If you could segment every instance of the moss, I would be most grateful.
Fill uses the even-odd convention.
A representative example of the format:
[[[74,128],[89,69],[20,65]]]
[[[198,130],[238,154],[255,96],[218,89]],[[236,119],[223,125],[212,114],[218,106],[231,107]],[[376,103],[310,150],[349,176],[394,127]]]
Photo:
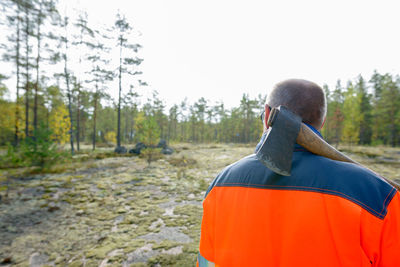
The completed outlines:
[[[69,264],[68,263],[68,267],[79,267],[83,266],[83,264],[81,260],[76,260],[74,261]]]
[[[54,253],[51,253],[48,259],[49,261],[53,261],[56,260],[59,255],[58,254],[53,252]]]
[[[124,253],[129,253],[136,250],[138,248],[142,247],[146,244],[146,240],[142,239],[133,239],[124,244],[125,247],[123,247]]]
[[[99,266],[99,262],[98,260],[88,259],[85,263],[85,267],[97,267]]]
[[[178,267],[187,266],[195,266],[196,264],[197,255],[195,254],[182,254],[184,253],[177,255],[171,255],[161,254],[151,258],[148,261],[148,266],[174,266]]]
[[[114,249],[115,249],[115,244],[108,244],[103,246],[95,248],[86,252],[86,257],[91,258],[95,258],[102,259],[106,257],[108,253]]]
[[[163,249],[167,250],[169,249],[177,246],[181,244],[179,243],[167,240],[164,240],[159,243],[154,244],[152,248],[155,249]]]
[[[49,194],[43,194],[41,198],[44,199],[50,199],[51,197],[51,195]]]

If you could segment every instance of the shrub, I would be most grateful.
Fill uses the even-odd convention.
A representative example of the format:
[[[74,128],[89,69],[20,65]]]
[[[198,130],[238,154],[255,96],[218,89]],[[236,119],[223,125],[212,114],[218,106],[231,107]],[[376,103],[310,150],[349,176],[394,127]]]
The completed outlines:
[[[150,166],[151,162],[155,161],[162,158],[163,156],[163,154],[161,152],[162,149],[160,148],[144,148],[146,149],[142,149],[141,152],[140,157],[141,157],[145,158],[149,166]]]
[[[21,145],[21,152],[22,158],[26,161],[28,166],[38,166],[42,169],[47,168],[53,165],[62,155],[58,150],[55,142],[50,138],[53,134],[51,130],[47,129],[44,125],[39,126],[33,136],[25,138]]]
[[[63,153],[59,151],[55,142],[51,139],[52,132],[43,125],[39,125],[41,126],[35,131],[33,136],[26,137],[24,140],[22,140],[19,147],[15,147],[10,144],[8,144],[7,154],[0,158],[0,167],[5,168],[13,168],[27,166],[38,166],[42,171],[42,169],[51,167],[58,160],[63,156]]]

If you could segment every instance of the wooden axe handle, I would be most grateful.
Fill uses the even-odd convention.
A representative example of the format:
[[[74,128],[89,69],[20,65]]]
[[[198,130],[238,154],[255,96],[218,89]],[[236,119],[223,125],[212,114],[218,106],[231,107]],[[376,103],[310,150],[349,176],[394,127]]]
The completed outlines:
[[[336,149],[321,138],[315,133],[307,126],[302,122],[300,129],[297,139],[297,143],[305,148],[309,151],[315,154],[329,158],[334,160],[353,163],[361,166],[369,170],[375,174],[379,177],[387,182],[397,189],[397,191],[400,191],[400,185],[395,182],[384,177],[369,169],[357,162],[348,157],[341,152]]]

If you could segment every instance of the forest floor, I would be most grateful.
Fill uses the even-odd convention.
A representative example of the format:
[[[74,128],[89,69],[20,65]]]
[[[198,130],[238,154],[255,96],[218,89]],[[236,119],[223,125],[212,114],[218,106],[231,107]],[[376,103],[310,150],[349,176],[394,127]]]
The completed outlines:
[[[220,144],[198,145],[179,144],[174,146],[176,153],[154,162],[148,167],[144,159],[137,157],[110,157],[102,159],[90,159],[75,163],[72,168],[63,173],[28,175],[13,179],[8,198],[0,202],[0,266],[185,266],[195,266],[198,249],[202,209],[202,200],[209,184],[220,170],[244,156],[253,153],[254,146]],[[389,178],[400,180],[400,148],[344,146],[340,148],[356,160]]]

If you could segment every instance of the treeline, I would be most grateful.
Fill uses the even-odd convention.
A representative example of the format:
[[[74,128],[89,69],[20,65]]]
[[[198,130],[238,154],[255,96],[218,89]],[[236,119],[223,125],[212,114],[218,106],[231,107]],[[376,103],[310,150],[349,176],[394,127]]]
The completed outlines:
[[[141,97],[136,93],[129,91],[123,95],[120,103],[121,131],[120,139],[123,144],[132,144],[138,142],[143,134],[143,128],[146,121],[151,120],[156,122],[160,136],[168,141],[185,142],[235,142],[246,143],[258,141],[262,130],[262,124],[259,115],[262,111],[266,96],[259,95],[255,100],[244,94],[238,107],[227,109],[223,103],[213,103],[202,98],[193,103],[189,103],[186,99],[180,103],[174,105],[167,110],[165,104],[155,90],[152,97],[144,103],[140,103]],[[324,88],[328,102],[327,118],[322,133],[327,141],[336,144],[342,142],[354,144],[375,145],[381,144],[395,146],[400,143],[400,81],[399,77],[388,74],[380,74],[375,72],[369,81],[360,76],[353,81],[348,81],[344,87],[339,80],[335,88],[330,89],[325,84]],[[117,139],[118,103],[96,101],[96,93],[81,88],[80,107],[78,112],[77,105],[77,99],[72,100],[72,114],[76,119],[72,129],[75,134],[75,141],[93,142],[93,135],[96,142],[115,144]],[[67,107],[67,97],[59,87],[51,86],[42,89],[44,93],[39,97],[39,102],[47,105],[40,105],[38,111],[40,118],[53,133],[53,139],[60,143],[65,143],[69,141],[70,124]],[[2,144],[13,141],[15,122],[15,102],[3,99],[7,89],[3,86],[0,92],[1,99],[0,106],[1,110],[0,117],[1,130],[0,140]],[[21,131],[24,132],[24,120],[21,119]],[[96,113],[94,106],[97,102]]]
[[[331,90],[326,86],[324,86],[328,101],[328,106],[327,119],[322,132],[326,140],[333,143],[345,142],[345,143],[369,145],[382,145],[398,146],[400,143],[400,79],[399,75],[381,74],[375,71],[368,81],[361,76],[354,81],[350,81],[344,86],[338,81],[335,88]]]

